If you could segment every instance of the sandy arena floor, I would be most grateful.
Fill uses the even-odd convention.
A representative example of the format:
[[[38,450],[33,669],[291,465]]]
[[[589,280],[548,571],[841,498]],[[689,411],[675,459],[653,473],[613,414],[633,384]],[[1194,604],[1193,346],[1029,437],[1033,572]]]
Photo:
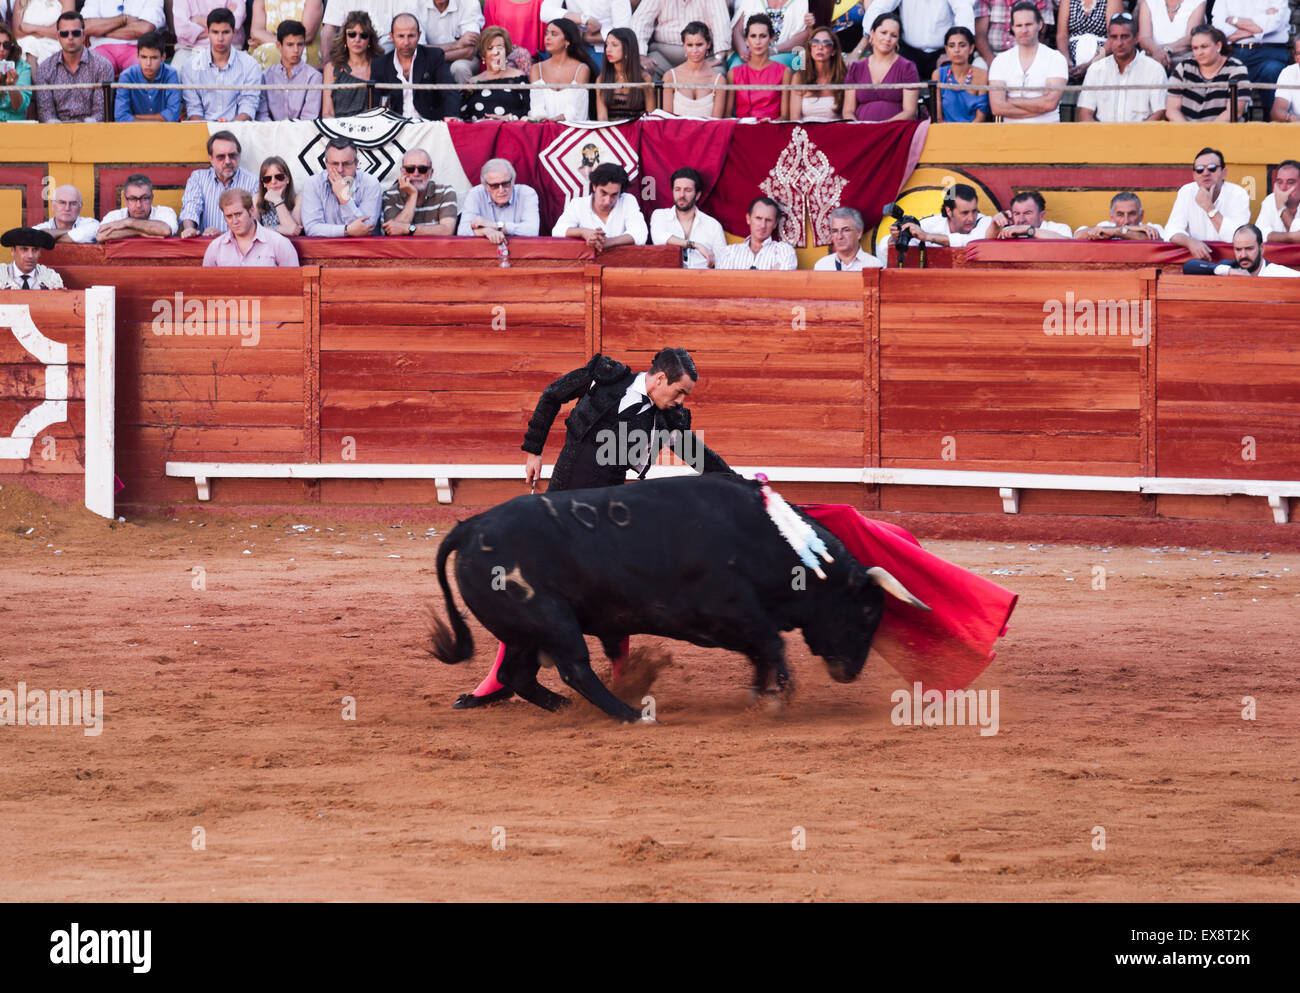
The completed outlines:
[[[485,673],[493,646],[477,624],[475,661],[447,667],[425,656],[427,602],[440,600],[433,563],[439,537],[418,526],[205,516],[112,525],[51,505],[9,485],[0,492],[0,689],[103,689],[103,734],[90,738],[78,727],[0,727],[0,900],[49,900],[1294,900],[1300,868],[1300,696],[1296,674],[1300,624],[1300,554],[943,541],[926,546],[1022,594],[996,661],[974,687],[1000,691],[999,733],[982,737],[974,727],[894,727],[889,695],[904,682],[874,657],[856,684],[836,686],[796,634],[787,639],[799,696],[780,717],[747,703],[748,663],[737,656],[664,641],[674,660],[652,683],[660,725],[619,727],[584,704],[554,716],[519,702],[465,714],[449,707]],[[1242,719],[1245,696],[1256,699],[1257,720]],[[343,720],[344,697],[355,697],[356,720]],[[1105,567],[1105,590],[1093,589],[1094,566]]]

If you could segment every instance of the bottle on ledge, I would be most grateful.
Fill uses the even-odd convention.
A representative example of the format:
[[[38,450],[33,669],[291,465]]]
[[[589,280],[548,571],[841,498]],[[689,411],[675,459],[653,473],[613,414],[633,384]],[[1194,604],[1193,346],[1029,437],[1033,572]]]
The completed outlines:
[[[499,268],[507,268],[511,267],[507,239],[503,236],[501,240],[497,245],[497,252],[499,259]]]

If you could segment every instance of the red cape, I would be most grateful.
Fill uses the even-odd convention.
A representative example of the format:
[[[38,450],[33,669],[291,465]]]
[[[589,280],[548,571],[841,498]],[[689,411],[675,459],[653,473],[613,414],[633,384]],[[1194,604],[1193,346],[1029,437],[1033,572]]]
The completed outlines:
[[[866,518],[849,505],[803,505],[799,508],[831,531],[862,564],[885,568],[914,595],[933,609],[928,613],[886,594],[884,615],[871,648],[910,682],[921,682],[926,689],[946,690],[963,688],[984,671],[994,657],[993,643],[1004,633],[1019,596],[978,575],[925,551],[914,537],[899,526]]]

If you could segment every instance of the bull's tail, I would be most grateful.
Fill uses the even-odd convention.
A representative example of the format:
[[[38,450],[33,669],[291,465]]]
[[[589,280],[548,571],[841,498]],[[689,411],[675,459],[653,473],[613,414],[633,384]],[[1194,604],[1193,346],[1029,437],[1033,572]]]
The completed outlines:
[[[871,567],[867,571],[875,584],[881,587],[884,591],[913,606],[926,611],[931,611],[930,607],[917,598],[906,589],[902,583],[886,570],[880,567]]]
[[[469,629],[456,605],[446,574],[447,557],[460,546],[466,533],[463,524],[455,529],[440,545],[436,562],[439,583],[443,593],[450,624],[450,629],[437,615],[434,608],[430,605],[431,635],[430,654],[445,664],[456,664],[471,658],[473,653],[473,639]]]

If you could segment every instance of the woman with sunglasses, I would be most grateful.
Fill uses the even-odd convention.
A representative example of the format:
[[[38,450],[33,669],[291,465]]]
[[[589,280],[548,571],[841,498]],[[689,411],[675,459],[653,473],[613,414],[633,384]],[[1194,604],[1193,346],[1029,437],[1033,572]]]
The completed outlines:
[[[264,227],[273,229],[287,237],[294,237],[302,233],[301,212],[301,202],[295,192],[292,176],[284,159],[278,156],[272,156],[264,159],[259,172],[259,184],[255,206],[259,221]]]
[[[1170,76],[1170,87],[1166,101],[1166,116],[1168,120],[1178,122],[1228,122],[1231,118],[1230,83],[1236,82],[1244,88],[1249,83],[1248,72],[1244,64],[1228,55],[1229,47],[1223,32],[1209,25],[1200,25],[1191,32],[1193,61],[1178,62]],[[1238,99],[1238,119],[1244,119],[1250,98],[1241,95]],[[1181,88],[1181,84],[1215,84],[1212,88]]]
[[[35,69],[39,62],[61,51],[56,25],[57,19],[63,12],[76,12],[75,0],[17,0],[12,11],[12,26],[19,46],[26,57],[31,69]]]
[[[680,31],[686,60],[681,65],[671,68],[663,77],[663,110],[676,116],[708,119],[724,117],[726,109],[726,92],[717,87],[723,79],[722,73],[708,62],[713,53],[713,38],[709,27],[701,21],[691,21]]]
[[[322,117],[327,118],[353,116],[371,108],[368,89],[364,84],[371,79],[372,60],[382,55],[373,25],[367,12],[353,10],[348,14],[342,29],[333,39],[324,74],[325,88],[322,103]],[[336,83],[351,83],[360,84],[346,89],[332,90],[328,86]]]
[[[964,26],[954,25],[944,34],[945,52],[949,61],[936,69],[931,78],[940,83],[961,87],[956,89],[942,89],[935,117],[938,122],[961,123],[980,123],[990,120],[990,103],[986,87],[988,76],[986,69],[969,64],[976,47],[973,33]]]
[[[0,60],[14,62],[14,68],[0,74],[0,122],[25,119],[31,100],[31,69],[16,41],[14,30],[7,24],[0,20]]]
[[[462,101],[461,118],[467,121],[487,119],[502,120],[518,120],[527,116],[529,107],[529,89],[503,89],[493,84],[528,84],[528,76],[507,62],[513,47],[511,37],[506,29],[498,26],[484,28],[477,47],[477,52],[486,69],[469,80],[470,88],[466,91]]]
[[[597,119],[602,121],[634,119],[657,109],[652,80],[648,79],[642,70],[637,35],[629,28],[615,28],[608,33],[605,40],[604,65],[598,82],[624,84],[617,89],[596,91]]]
[[[838,38],[830,27],[823,25],[814,28],[809,41],[810,65],[794,74],[794,83],[808,88],[792,92],[790,100],[790,120],[829,121],[842,120],[845,91],[841,89],[819,89],[844,83],[847,71]]]

